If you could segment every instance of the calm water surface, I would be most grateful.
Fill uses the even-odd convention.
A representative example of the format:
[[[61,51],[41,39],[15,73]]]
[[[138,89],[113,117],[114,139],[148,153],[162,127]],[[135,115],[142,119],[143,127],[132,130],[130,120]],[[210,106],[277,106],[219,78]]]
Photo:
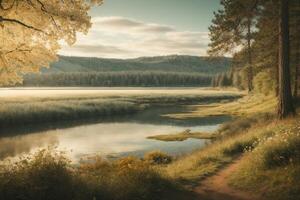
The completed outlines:
[[[134,115],[120,117],[103,121],[93,122],[87,124],[81,123],[71,125],[62,123],[58,127],[52,126],[46,130],[34,128],[30,128],[22,129],[22,134],[16,130],[14,136],[4,137],[0,138],[0,159],[10,158],[31,153],[39,149],[51,146],[66,152],[71,159],[76,162],[82,158],[95,155],[95,154],[110,158],[132,155],[137,156],[143,156],[144,153],[155,150],[160,150],[173,155],[178,155],[187,153],[204,146],[209,141],[205,140],[191,139],[180,142],[165,142],[146,139],[146,137],[158,134],[167,134],[179,132],[188,129],[195,131],[213,131],[217,129],[219,125],[231,119],[228,117],[214,117],[185,120],[177,120],[161,117],[164,114],[182,112],[187,110],[187,106],[156,106]]]

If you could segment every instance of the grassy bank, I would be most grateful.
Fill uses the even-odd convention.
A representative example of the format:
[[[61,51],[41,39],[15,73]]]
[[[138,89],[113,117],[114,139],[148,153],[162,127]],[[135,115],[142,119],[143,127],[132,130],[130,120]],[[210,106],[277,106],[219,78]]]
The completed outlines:
[[[263,128],[263,131],[260,135],[259,140],[255,145],[255,147],[245,152],[245,155],[241,161],[239,168],[229,177],[229,183],[236,188],[253,192],[257,192],[267,199],[288,200],[286,199],[293,200],[300,199],[300,118],[298,118],[282,121],[284,122],[274,122],[269,124]],[[258,131],[252,130],[253,134]]]
[[[146,138],[151,139],[163,141],[169,142],[167,141],[184,141],[190,138],[197,139],[215,139],[217,136],[217,134],[213,133],[195,132],[191,132],[188,130],[182,132],[171,134],[167,134],[151,136],[150,136]]]
[[[205,148],[177,160],[165,168],[165,171],[169,176],[185,185],[199,184],[199,181],[214,174],[237,158],[242,158],[236,171],[231,174],[228,181],[232,187],[250,192],[254,192],[263,199],[290,200],[295,200],[300,198],[300,125],[300,117],[282,121],[277,120],[272,113],[266,113],[262,112],[261,114],[254,114],[241,117],[234,121],[223,125],[219,130],[217,140]],[[256,108],[259,107],[264,111],[266,110],[260,104],[256,104]],[[241,105],[241,107],[247,107],[247,105]]]
[[[192,112],[186,113],[175,114],[165,115],[168,117],[179,119],[183,119],[196,117],[217,116],[224,116],[228,115],[238,117],[244,117],[251,116],[258,113],[268,113],[273,112],[276,105],[276,99],[272,96],[266,96],[256,94],[258,95],[252,95],[246,96],[236,101],[230,102],[220,102],[206,105],[206,104],[201,105],[197,105],[192,108],[194,108]]]
[[[247,133],[252,126],[257,123],[258,119],[254,118],[245,119],[232,122],[226,124],[221,128],[217,134],[219,134],[218,139],[210,145],[201,150],[197,151],[178,160],[173,163],[166,168],[166,172],[172,177],[180,181],[187,182],[191,183],[195,181],[198,181],[217,172],[220,168],[229,163],[242,153],[255,142],[257,141],[257,135],[247,134]],[[238,126],[241,124],[247,124],[247,128]],[[261,122],[261,126],[263,127],[265,122]],[[240,127],[240,129],[236,131],[235,127]],[[226,133],[231,133],[231,135],[226,135]],[[264,120],[268,120],[267,116]],[[261,118],[260,121],[264,121]]]
[[[35,124],[57,122],[75,120],[104,118],[116,116],[132,114],[141,110],[152,104],[181,104],[203,102],[218,102],[224,100],[233,100],[240,97],[241,93],[233,91],[223,92],[204,90],[205,91],[192,89],[181,94],[181,91],[171,90],[111,90],[93,90],[81,91],[76,90],[72,92],[61,90],[54,91],[50,90],[48,95],[45,91],[28,90],[27,92],[23,90],[11,92],[10,90],[3,91],[4,96],[0,92],[0,129],[10,127],[22,125],[23,126]]]
[[[77,120],[91,118],[96,118],[107,117],[117,115],[131,114],[137,112],[143,108],[141,106],[131,102],[105,99],[104,100],[100,99],[86,99],[84,100],[55,100],[57,101],[49,100],[50,101],[28,102],[24,103],[18,102],[0,105],[0,127],[7,127],[19,125],[24,125],[34,123],[41,123],[72,120]]]

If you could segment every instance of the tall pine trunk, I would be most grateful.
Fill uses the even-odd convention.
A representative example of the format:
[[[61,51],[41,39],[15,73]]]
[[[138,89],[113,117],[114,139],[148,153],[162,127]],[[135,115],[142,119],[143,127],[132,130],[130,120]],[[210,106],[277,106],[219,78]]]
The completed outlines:
[[[253,74],[252,57],[251,40],[251,19],[249,16],[247,26],[247,45],[248,61],[247,75],[248,87],[248,92],[251,92],[253,89]]]
[[[289,57],[290,53],[289,34],[289,0],[280,0],[281,3],[280,8],[279,31],[279,84],[278,107],[278,118],[282,119],[295,114],[295,111],[293,103],[293,99],[291,90],[290,71],[290,62]]]
[[[300,66],[299,59],[299,55],[297,55],[297,60],[296,64],[298,65],[296,65],[295,76],[294,91],[294,97],[296,100],[298,96],[299,84],[300,79],[299,81],[300,72],[299,68]]]
[[[279,95],[279,59],[278,61],[279,55],[279,50],[277,50],[276,59],[276,63],[275,68],[276,66],[275,72],[275,76],[276,80],[275,85],[276,83],[275,88],[275,94],[277,98]]]
[[[294,90],[294,99],[297,99],[298,95],[298,90],[300,85],[299,84],[300,68],[299,70],[300,66],[300,42],[298,38],[297,37],[296,53],[296,59],[295,66],[296,64],[295,75]]]

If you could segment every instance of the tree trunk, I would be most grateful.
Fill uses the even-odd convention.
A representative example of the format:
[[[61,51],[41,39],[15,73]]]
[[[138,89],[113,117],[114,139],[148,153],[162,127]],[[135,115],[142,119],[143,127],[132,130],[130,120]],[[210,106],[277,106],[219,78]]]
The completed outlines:
[[[297,50],[296,55],[296,63],[295,61],[296,66],[294,67],[296,67],[295,72],[295,76],[294,91],[294,99],[297,99],[298,95],[298,90],[300,85],[299,84],[300,68],[299,70],[300,66],[300,41],[298,41],[297,40],[296,52]],[[298,40],[298,38],[296,39]]]
[[[275,93],[276,97],[279,97],[279,59],[278,61],[279,55],[279,50],[277,50],[276,62],[275,67],[276,67],[275,72],[275,76],[276,80],[275,85],[276,83],[275,88]]]
[[[279,29],[279,85],[278,108],[278,118],[282,119],[295,114],[295,112],[291,90],[290,73],[290,66],[289,56],[290,52],[289,47],[290,49],[289,38],[289,0],[281,0],[280,10]]]
[[[247,71],[248,87],[248,92],[251,92],[253,89],[253,82],[252,84],[253,78],[253,74],[252,57],[251,40],[251,19],[249,16],[248,20],[247,29],[247,43],[248,59],[248,66]]]
[[[299,67],[300,67],[299,62],[298,60],[296,67],[295,76],[294,91],[294,99],[297,99],[298,95],[299,85],[300,87],[299,83],[300,79],[299,81],[300,72]],[[299,60],[299,58],[296,59]]]

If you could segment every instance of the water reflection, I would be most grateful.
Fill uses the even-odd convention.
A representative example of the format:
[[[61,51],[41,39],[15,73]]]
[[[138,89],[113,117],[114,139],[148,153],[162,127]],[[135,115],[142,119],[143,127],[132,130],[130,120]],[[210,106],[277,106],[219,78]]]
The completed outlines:
[[[20,155],[24,153],[28,153],[34,150],[48,146],[55,146],[59,144],[59,141],[56,135],[57,134],[50,134],[44,133],[46,134],[31,134],[22,136],[18,136],[10,137],[0,138],[0,159],[2,159],[8,157],[12,157]]]
[[[38,149],[50,146],[57,146],[58,150],[66,151],[73,161],[77,161],[81,158],[97,154],[102,156],[111,157],[117,157],[131,155],[141,156],[146,152],[154,150],[161,150],[173,155],[183,154],[192,151],[205,145],[205,140],[190,139],[182,142],[164,142],[146,139],[146,137],[158,134],[168,134],[186,130],[187,128],[193,131],[213,131],[217,129],[220,124],[229,119],[228,117],[215,117],[186,120],[175,120],[162,117],[159,115],[183,111],[184,107],[165,107],[154,107],[145,111],[132,116],[128,116],[107,120],[92,124],[81,125],[77,124],[75,127],[61,128],[54,128],[54,130],[33,130],[27,129],[27,134],[22,133],[21,135],[5,137],[0,138],[0,159],[16,156],[36,151]]]

